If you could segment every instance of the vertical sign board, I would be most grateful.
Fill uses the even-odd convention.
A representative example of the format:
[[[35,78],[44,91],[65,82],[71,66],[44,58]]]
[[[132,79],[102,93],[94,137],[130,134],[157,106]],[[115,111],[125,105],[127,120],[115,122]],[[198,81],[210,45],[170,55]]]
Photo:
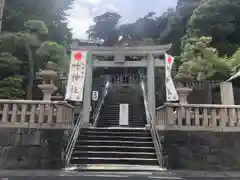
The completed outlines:
[[[129,104],[120,104],[120,108],[119,119],[119,125],[122,126],[129,126]]]
[[[83,96],[84,84],[85,80],[86,68],[87,52],[83,51],[72,51],[71,57],[70,68],[69,73],[67,86],[66,91],[65,99],[73,101],[80,102],[83,100]]]
[[[166,97],[167,101],[178,101],[179,99],[178,93],[177,92],[173,81],[171,75],[172,66],[174,61],[174,58],[171,56],[167,54],[165,54],[165,81],[166,93]]]
[[[98,99],[99,94],[98,91],[93,91],[92,94],[92,99],[93,101],[97,101]]]

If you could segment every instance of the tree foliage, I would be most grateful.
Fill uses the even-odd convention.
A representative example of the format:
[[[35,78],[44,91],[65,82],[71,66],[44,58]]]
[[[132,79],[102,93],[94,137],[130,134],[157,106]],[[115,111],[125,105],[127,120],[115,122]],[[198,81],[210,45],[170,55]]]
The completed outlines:
[[[46,40],[53,41],[63,45],[68,46],[71,41],[71,33],[67,25],[67,17],[66,10],[68,10],[72,4],[74,0],[58,0],[57,2],[52,0],[42,0],[38,1],[32,0],[21,0],[17,1],[15,0],[7,0],[5,4],[4,14],[3,21],[3,31],[12,32],[17,32],[21,31],[25,29],[24,23],[29,20],[39,20],[45,23],[49,30],[48,35]]]
[[[16,99],[23,98],[24,94],[24,91],[22,89],[23,78],[18,76],[11,76],[7,77],[2,80],[0,80],[0,99]]]
[[[1,98],[9,98],[22,97],[25,93],[27,99],[32,99],[33,87],[35,87],[36,73],[45,66],[47,60],[54,60],[60,66],[60,70],[66,71],[69,62],[67,52],[71,38],[71,34],[66,22],[67,15],[65,10],[69,10],[72,0],[59,0],[58,2],[45,0],[40,1],[26,0],[18,1],[12,0],[8,0],[4,10],[3,27],[3,31],[0,35],[0,90]]]
[[[89,30],[87,31],[89,38],[90,39],[98,43],[101,43],[102,40],[105,46],[111,46],[118,43],[117,40],[118,42],[119,33],[118,24],[121,17],[119,14],[115,13],[108,12],[96,17],[95,16],[94,21],[95,25],[90,26]]]
[[[177,75],[177,78],[184,79],[193,79],[202,80],[211,78],[215,76],[215,75],[222,76],[222,77],[226,76],[226,78],[230,75],[232,66],[232,61],[231,61],[224,57],[220,57],[216,49],[211,47],[210,44],[212,39],[209,37],[194,37],[187,39],[183,47],[183,51],[180,57],[182,63],[180,67],[179,66],[179,71]]]

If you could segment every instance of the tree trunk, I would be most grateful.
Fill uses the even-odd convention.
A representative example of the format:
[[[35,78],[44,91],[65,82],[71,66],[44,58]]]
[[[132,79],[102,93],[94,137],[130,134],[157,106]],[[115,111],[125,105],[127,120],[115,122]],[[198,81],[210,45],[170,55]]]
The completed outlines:
[[[26,95],[27,100],[32,100],[33,96],[33,91],[34,75],[34,65],[32,52],[29,45],[26,45],[26,48],[28,56],[29,70],[28,78],[27,93],[27,97]]]

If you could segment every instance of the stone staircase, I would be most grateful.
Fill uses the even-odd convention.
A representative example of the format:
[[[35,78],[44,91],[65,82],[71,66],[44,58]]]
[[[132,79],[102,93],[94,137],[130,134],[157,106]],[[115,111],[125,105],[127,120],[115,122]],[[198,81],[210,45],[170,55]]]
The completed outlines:
[[[118,127],[119,125],[119,117],[120,105],[118,104],[108,104],[103,107],[100,118],[98,122],[97,127]],[[129,127],[137,127],[135,128],[145,127],[146,123],[145,117],[139,117],[135,111],[134,113],[134,108],[132,104],[129,104]]]
[[[120,104],[129,104],[129,127],[133,127],[142,128],[147,124],[146,117],[144,110],[144,107],[141,91],[139,92],[140,87],[138,86],[140,85],[128,86],[124,86],[112,85],[112,86],[109,90],[107,97],[105,99],[104,104],[100,113],[100,119],[98,120],[97,127],[118,127],[119,125],[119,118]]]
[[[146,121],[146,117],[144,109],[143,99],[138,89],[138,85],[134,86],[129,86],[125,87],[117,86],[110,86],[108,94],[105,98],[103,106],[100,113],[100,117],[97,123],[97,127],[86,128],[81,130],[71,157],[70,167],[75,168],[78,170],[91,170],[138,171],[146,171],[150,170],[157,171],[162,169],[158,167],[158,162],[151,134],[149,130],[145,129]],[[119,127],[119,112],[121,103],[125,103],[129,104],[129,127]]]
[[[144,129],[122,128],[89,128],[87,129],[82,129],[78,139],[70,161],[71,166],[80,168],[88,169],[100,167],[105,168],[112,168],[118,166],[139,166],[137,165],[157,167],[158,163],[150,131]]]

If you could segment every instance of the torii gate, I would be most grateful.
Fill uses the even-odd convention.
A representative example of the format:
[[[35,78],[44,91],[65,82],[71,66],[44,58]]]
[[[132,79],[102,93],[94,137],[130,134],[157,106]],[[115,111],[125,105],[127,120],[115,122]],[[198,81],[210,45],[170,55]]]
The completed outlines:
[[[154,56],[164,56],[166,52],[171,48],[171,44],[156,46],[150,46],[128,47],[100,47],[88,46],[84,47],[82,46],[78,46],[76,43],[71,46],[73,53],[79,51],[83,52],[87,52],[86,63],[85,77],[83,97],[83,123],[89,124],[90,109],[91,103],[92,83],[93,67],[103,67],[101,68],[108,67],[147,67],[147,89],[148,101],[150,110],[152,117],[156,117],[155,86],[155,67],[165,67],[165,59],[155,59]],[[96,59],[93,59],[93,56],[111,56],[115,57],[113,61],[100,61]],[[147,59],[142,59],[139,61],[126,61],[126,56],[147,56]]]

